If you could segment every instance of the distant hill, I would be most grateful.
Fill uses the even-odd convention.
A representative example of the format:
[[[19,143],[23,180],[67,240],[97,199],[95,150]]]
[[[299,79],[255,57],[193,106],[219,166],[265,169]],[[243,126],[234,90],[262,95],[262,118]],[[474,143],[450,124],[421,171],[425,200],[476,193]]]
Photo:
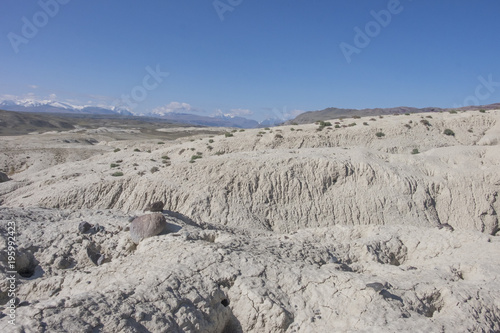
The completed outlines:
[[[424,108],[404,107],[383,108],[363,109],[349,109],[335,108],[333,107],[318,111],[311,111],[303,113],[296,117],[295,119],[287,121],[286,124],[298,123],[299,124],[313,123],[317,121],[324,120],[337,119],[342,117],[365,116],[375,116],[395,114],[415,113],[426,112],[436,112],[454,110],[459,110],[500,109],[500,103],[480,106],[473,106],[458,108],[446,108],[428,107]]]
[[[156,129],[168,127],[182,127],[191,126],[193,125],[185,124],[179,122],[174,124],[168,120],[148,117],[124,116],[113,114],[95,115],[97,114],[78,114],[46,113],[14,112],[10,111],[0,110],[0,135],[21,135],[33,132],[64,131],[75,129],[79,126],[85,128],[113,127],[126,128],[137,127],[147,131],[153,131]]]

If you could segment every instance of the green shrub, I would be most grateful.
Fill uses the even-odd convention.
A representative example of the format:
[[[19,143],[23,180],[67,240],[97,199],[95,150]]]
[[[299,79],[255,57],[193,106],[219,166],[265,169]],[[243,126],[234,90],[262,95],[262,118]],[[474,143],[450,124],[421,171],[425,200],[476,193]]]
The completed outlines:
[[[293,122],[290,124],[296,126],[299,125],[298,123],[294,122]]]
[[[114,149],[114,151],[115,153],[121,151],[121,149],[119,148],[118,148]]]
[[[155,166],[154,168],[153,166],[150,170],[151,173],[154,173],[159,171],[159,168]]]
[[[370,125],[366,122],[363,122],[363,125],[368,126]]]
[[[136,152],[140,152],[140,149],[137,148],[132,151]]]
[[[218,156],[225,154],[225,152],[223,151],[218,151],[214,154]]]
[[[200,155],[192,155],[191,160],[201,159],[203,157]]]
[[[276,134],[275,137],[277,139],[283,139],[283,136],[280,134]]]
[[[269,129],[271,128],[268,127],[264,128],[264,130],[271,130]]]
[[[119,164],[111,163],[110,165],[110,169],[111,168],[119,167]]]
[[[213,143],[215,141],[213,139],[209,139],[208,141],[209,143]]]
[[[337,124],[338,125],[333,126],[336,128],[341,128],[341,126]]]
[[[320,121],[319,124],[321,127],[333,126],[332,125],[330,122]]]
[[[444,134],[449,136],[453,136],[456,134],[450,129],[445,129],[443,133]]]
[[[245,129],[240,129],[239,132],[245,132]]]
[[[235,130],[232,130],[232,134],[233,133],[237,132],[236,128]]]
[[[412,154],[419,154],[419,150],[416,148],[414,148],[411,153]]]
[[[165,160],[169,160],[171,158],[166,155],[163,156],[161,158]]]
[[[290,128],[290,131],[295,131],[295,128]]]
[[[405,124],[404,126],[409,129],[411,129],[411,126],[409,124]]]
[[[479,109],[479,112],[484,113],[487,111],[485,109],[481,109],[480,111]]]
[[[166,143],[161,141],[156,144],[164,144]]]
[[[382,132],[377,132],[375,135],[379,138],[383,137],[386,135]]]
[[[411,114],[409,113],[405,113],[405,115],[409,116]]]
[[[431,125],[429,121],[425,119],[421,119],[423,120],[420,120],[420,124],[421,123],[426,126],[430,126]]]
[[[368,120],[372,121],[376,121],[376,119],[375,118],[371,118]]]
[[[357,115],[353,116],[353,119],[360,119],[361,117]]]
[[[352,127],[357,125],[355,122],[350,124],[349,123],[348,127]]]
[[[124,175],[123,172],[116,172],[111,175],[111,176],[115,177],[119,177]]]
[[[449,113],[452,114],[457,114],[457,111],[455,110],[450,110]]]
[[[226,136],[224,137],[233,137],[233,134],[228,132],[227,131],[224,135]]]
[[[209,151],[213,150],[213,147],[209,145],[208,144],[207,148]]]

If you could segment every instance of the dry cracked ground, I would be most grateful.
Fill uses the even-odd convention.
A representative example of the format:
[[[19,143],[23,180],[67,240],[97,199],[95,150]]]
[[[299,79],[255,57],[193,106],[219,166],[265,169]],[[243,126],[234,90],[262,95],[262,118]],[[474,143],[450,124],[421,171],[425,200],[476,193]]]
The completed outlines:
[[[174,140],[135,138],[116,140],[106,133],[112,130],[65,132],[1,138],[0,165],[12,180],[0,184],[0,271],[6,275],[7,224],[14,221],[17,229],[17,325],[10,325],[6,279],[0,285],[0,331],[5,332],[462,332],[500,332],[500,243],[498,222],[500,178],[500,110],[484,112],[433,113],[335,120],[328,124],[295,125],[232,132],[212,136],[202,133]],[[142,215],[147,204],[162,200],[165,204],[163,214],[169,223],[162,233],[135,244],[130,240],[129,225],[134,216]],[[77,229],[83,220],[95,226],[84,234]]]

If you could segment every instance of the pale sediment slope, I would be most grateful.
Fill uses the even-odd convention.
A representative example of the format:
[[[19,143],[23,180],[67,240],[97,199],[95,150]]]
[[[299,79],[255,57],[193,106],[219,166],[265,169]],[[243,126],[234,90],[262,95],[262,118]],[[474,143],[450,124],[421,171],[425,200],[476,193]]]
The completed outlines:
[[[366,118],[343,120],[345,124],[358,123],[352,127],[317,130],[318,125],[285,126],[268,130],[250,130],[234,133],[233,137],[218,136],[159,148],[150,153],[133,151],[133,146],[119,152],[93,157],[82,163],[67,163],[33,174],[24,174],[9,185],[0,185],[4,205],[68,208],[111,208],[132,211],[144,208],[150,201],[161,200],[166,203],[165,209],[182,213],[197,222],[208,221],[233,226],[243,226],[285,232],[303,228],[335,225],[402,224],[425,226],[448,224],[456,228],[472,229],[491,234],[497,233],[500,204],[497,198],[500,187],[500,150],[498,144],[500,133],[499,110],[483,114],[476,111],[456,114],[443,113],[410,115],[392,116],[370,120]],[[198,152],[204,156],[192,163],[188,160]],[[125,174],[121,177],[112,177],[111,173],[119,169]],[[454,130],[455,136],[443,135],[446,128]],[[162,156],[167,156],[171,165],[161,164]],[[117,168],[110,169],[110,163],[122,160]],[[375,132],[382,132],[386,135],[378,139]],[[159,167],[159,172],[151,173],[151,167]],[[411,154],[412,149],[418,149],[420,154]]]

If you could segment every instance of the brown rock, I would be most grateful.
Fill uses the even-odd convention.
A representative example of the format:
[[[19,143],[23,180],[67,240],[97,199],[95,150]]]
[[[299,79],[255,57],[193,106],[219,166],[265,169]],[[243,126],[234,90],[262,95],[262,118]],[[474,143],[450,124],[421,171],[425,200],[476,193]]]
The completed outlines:
[[[145,207],[145,211],[157,212],[161,212],[163,211],[164,203],[161,201],[158,201],[148,204],[146,208]]]
[[[157,235],[163,231],[166,226],[166,220],[164,216],[158,212],[154,214],[149,214],[140,216],[133,220],[130,226],[130,235],[133,242],[137,244],[143,239]]]

